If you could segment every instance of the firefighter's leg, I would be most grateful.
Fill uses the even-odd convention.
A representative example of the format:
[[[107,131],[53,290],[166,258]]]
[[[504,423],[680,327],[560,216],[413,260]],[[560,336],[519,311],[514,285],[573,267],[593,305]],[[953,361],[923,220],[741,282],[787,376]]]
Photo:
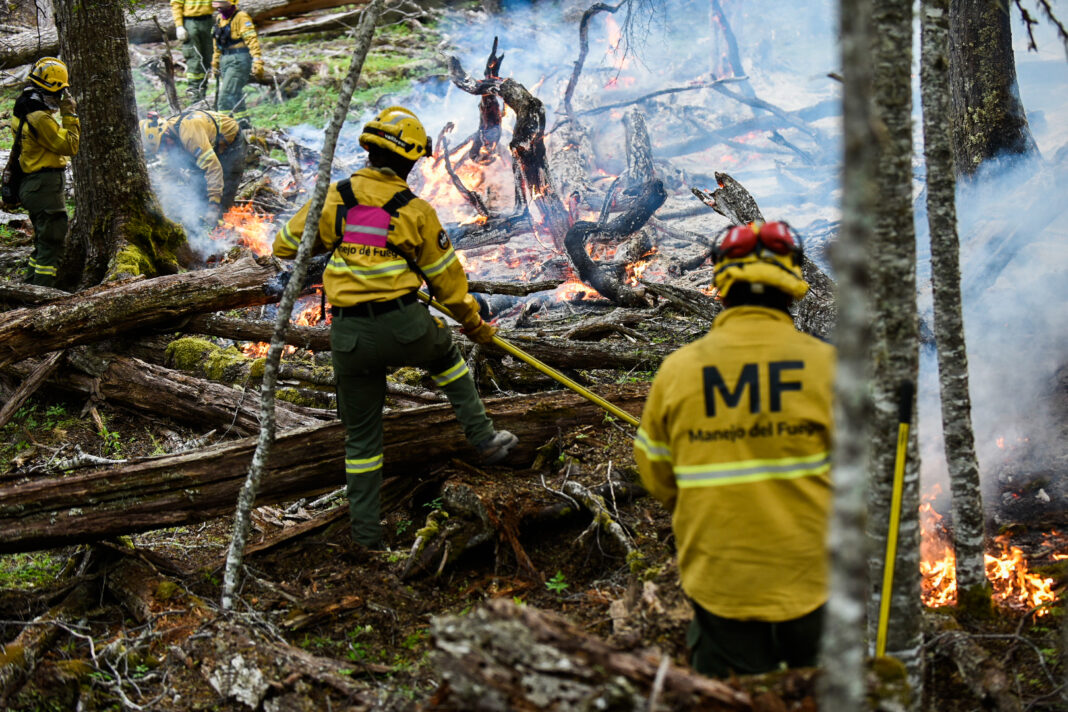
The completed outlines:
[[[187,93],[191,101],[196,102],[204,99],[206,94],[207,81],[210,74],[211,60],[213,52],[212,23],[211,15],[185,18],[183,24],[188,33],[188,38],[182,46],[182,52],[187,65],[186,76],[188,82]]]
[[[383,459],[382,412],[385,394],[385,370],[375,364],[370,365],[358,346],[358,326],[356,319],[340,318],[333,322],[331,333],[332,358],[337,384],[337,399],[339,415],[346,429],[345,450],[346,481],[349,506],[351,535],[354,542],[370,548],[379,548],[382,544],[382,531],[380,523],[380,493]]]
[[[687,644],[690,649],[692,666],[696,671],[709,676],[723,678],[735,674],[759,674],[777,669],[780,661],[775,650],[773,624],[761,621],[744,621],[720,617],[709,612],[693,602],[695,616],[687,633]]]
[[[40,172],[28,175],[24,179],[20,191],[21,202],[30,215],[34,230],[34,248],[30,261],[28,280],[31,284],[50,287],[54,286],[67,232],[68,222],[64,199],[64,177],[62,172]]]
[[[243,132],[239,132],[234,141],[220,157],[220,161],[222,165],[224,185],[221,200],[221,210],[224,212],[230,209],[233,205],[236,193],[240,185],[244,170],[248,145]]]
[[[477,446],[493,436],[495,431],[492,423],[479,396],[472,376],[457,347],[453,343],[450,329],[429,314],[426,308],[419,304],[412,304],[401,310],[397,319],[403,319],[404,323],[395,326],[391,332],[397,340],[397,364],[416,365],[428,369],[435,383],[446,393],[469,443]]]
[[[248,113],[244,97],[244,89],[248,82],[251,75],[252,57],[247,53],[237,53],[221,57],[221,76],[219,110],[229,112],[239,123],[243,129],[249,128]]]

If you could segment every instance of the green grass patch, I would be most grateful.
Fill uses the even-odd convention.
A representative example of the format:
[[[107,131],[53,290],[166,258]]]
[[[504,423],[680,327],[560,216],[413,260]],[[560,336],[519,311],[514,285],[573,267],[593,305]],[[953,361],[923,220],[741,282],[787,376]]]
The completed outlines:
[[[62,569],[66,561],[65,557],[56,556],[48,552],[35,552],[4,555],[0,555],[0,589],[27,589],[46,585],[54,581],[57,575]]]

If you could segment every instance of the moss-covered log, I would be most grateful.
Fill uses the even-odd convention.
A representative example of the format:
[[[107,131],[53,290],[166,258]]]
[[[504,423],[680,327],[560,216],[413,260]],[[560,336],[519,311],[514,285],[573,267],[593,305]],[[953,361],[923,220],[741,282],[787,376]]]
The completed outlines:
[[[72,477],[39,480],[0,488],[0,553],[26,551],[89,541],[111,536],[195,523],[231,513],[256,445],[255,437],[190,453],[148,459]],[[278,437],[266,468],[256,505],[270,504],[330,490],[344,484],[343,426],[336,421],[323,425],[286,431]],[[385,415],[385,477],[396,478],[393,487],[411,490],[413,480],[450,457],[475,457],[448,405],[434,405]],[[508,462],[528,463],[539,446],[560,430],[600,421],[606,416],[600,408],[572,392],[552,392],[530,397],[488,399],[485,404],[497,427],[513,431],[520,439]],[[598,394],[631,413],[639,414],[647,392],[644,384],[600,388]],[[392,499],[385,491],[383,501]]]
[[[211,312],[266,303],[272,300],[263,290],[264,283],[279,271],[271,263],[261,265],[251,258],[243,259],[211,269],[144,280],[136,280],[104,285],[55,300],[39,307],[18,309],[0,315],[0,366],[69,346],[100,341],[116,335],[152,326],[158,326],[190,314]]]

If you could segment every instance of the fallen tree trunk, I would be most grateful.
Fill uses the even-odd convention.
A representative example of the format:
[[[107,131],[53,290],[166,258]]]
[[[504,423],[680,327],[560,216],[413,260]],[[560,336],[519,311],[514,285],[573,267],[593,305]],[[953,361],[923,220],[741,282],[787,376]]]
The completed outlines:
[[[243,258],[235,262],[208,269],[150,279],[140,279],[102,285],[49,302],[42,306],[14,310],[0,315],[0,367],[28,358],[70,346],[98,341],[136,329],[164,324],[182,316],[263,304],[275,300],[264,291],[264,284],[279,271],[270,263],[260,264],[251,258]]]
[[[27,551],[84,542],[116,535],[195,523],[231,513],[256,444],[253,437],[189,453],[151,458],[82,475],[29,482],[0,488],[0,553]],[[344,482],[343,425],[333,423],[287,431],[278,437],[266,469],[256,505],[261,506],[330,490]],[[396,486],[410,491],[413,477],[446,458],[471,454],[449,405],[439,405],[385,414],[385,476],[400,478]],[[529,397],[490,399],[485,403],[497,426],[512,431],[520,438],[510,462],[528,462],[542,443],[562,429],[603,420],[603,410],[572,392],[552,392]],[[637,415],[645,401],[645,384],[599,388],[601,396]]]
[[[54,25],[48,25],[4,37],[4,50],[0,55],[0,68],[10,68],[30,63],[42,56],[57,55],[59,51],[58,36]],[[257,27],[262,31],[269,27],[269,20],[283,16],[291,16],[317,10],[364,3],[354,3],[349,0],[242,0],[241,9],[249,13]],[[129,42],[137,44],[163,41],[160,25],[171,39],[175,35],[172,16],[169,6],[162,2],[130,11],[126,17],[126,31]]]

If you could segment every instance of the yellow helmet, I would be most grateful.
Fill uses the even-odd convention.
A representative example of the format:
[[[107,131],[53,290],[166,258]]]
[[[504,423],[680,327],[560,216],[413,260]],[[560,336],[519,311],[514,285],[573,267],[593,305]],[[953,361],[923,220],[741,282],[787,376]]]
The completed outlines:
[[[373,145],[390,151],[410,160],[414,161],[431,153],[431,143],[421,122],[410,110],[397,106],[392,106],[383,110],[376,118],[365,125],[359,139],[360,145],[366,149]]]
[[[732,286],[739,282],[765,285],[779,290],[798,300],[806,294],[809,286],[802,276],[803,246],[800,239],[785,222],[769,222],[756,221],[743,225],[733,225],[725,229],[715,242],[713,254],[714,269],[713,283],[722,296],[727,296]]]
[[[69,86],[69,74],[65,63],[55,57],[45,57],[40,59],[34,64],[28,77],[31,82],[40,88],[48,92],[59,92]]]
[[[173,119],[161,119],[157,112],[149,112],[148,118],[140,121],[139,125],[146,154],[150,156],[158,152],[160,147],[161,141],[164,134],[170,127]]]

